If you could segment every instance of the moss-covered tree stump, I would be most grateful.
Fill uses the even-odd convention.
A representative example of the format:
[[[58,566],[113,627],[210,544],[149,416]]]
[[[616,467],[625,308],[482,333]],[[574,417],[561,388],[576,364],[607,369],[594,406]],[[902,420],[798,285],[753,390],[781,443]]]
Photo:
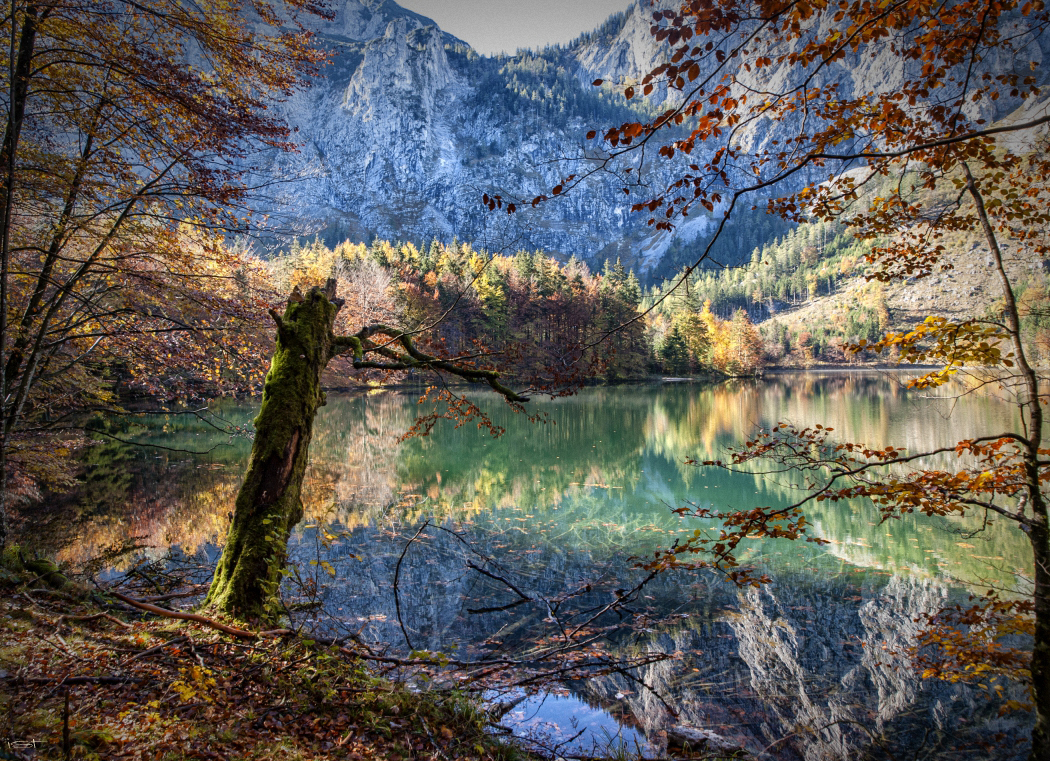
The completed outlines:
[[[304,297],[294,292],[283,315],[270,311],[277,325],[276,346],[264,387],[261,410],[255,420],[255,437],[245,479],[236,500],[233,521],[204,606],[241,619],[265,618],[267,602],[274,597],[285,564],[289,534],[303,515],[300,494],[316,412],[325,402],[319,376],[338,350],[332,327],[341,302],[335,299],[333,282],[324,289],[314,288]]]
[[[324,289],[315,286],[304,296],[295,289],[282,316],[270,310],[277,327],[276,347],[265,383],[261,409],[255,421],[255,437],[246,476],[236,500],[233,520],[204,607],[241,619],[270,618],[269,602],[275,598],[287,557],[287,542],[292,529],[304,515],[300,494],[307,462],[315,414],[326,401],[319,380],[329,361],[342,352],[353,352],[353,367],[389,370],[427,369],[486,384],[513,403],[528,401],[500,383],[498,372],[427,355],[414,346],[411,335],[399,329],[377,324],[363,327],[353,336],[335,336],[333,323],[343,302],[335,298],[335,281],[330,280]]]

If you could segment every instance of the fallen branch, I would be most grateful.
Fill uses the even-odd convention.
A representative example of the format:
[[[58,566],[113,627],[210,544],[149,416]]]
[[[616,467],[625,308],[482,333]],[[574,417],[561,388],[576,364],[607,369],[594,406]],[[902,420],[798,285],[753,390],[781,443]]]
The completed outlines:
[[[144,678],[128,676],[124,677],[106,676],[79,676],[62,678],[9,676],[7,677],[0,677],[0,681],[11,682],[18,684],[46,684],[58,686],[88,684],[114,684],[139,683],[149,681]]]
[[[165,617],[197,622],[241,639],[258,639],[260,634],[230,626],[198,614],[176,612],[134,599],[111,590],[106,593],[125,603],[139,609]],[[287,630],[276,630],[283,632]],[[264,634],[271,634],[269,631]]]
[[[294,635],[298,635],[299,633],[292,629],[284,628],[279,629],[259,631],[256,637],[266,639],[272,639]]]

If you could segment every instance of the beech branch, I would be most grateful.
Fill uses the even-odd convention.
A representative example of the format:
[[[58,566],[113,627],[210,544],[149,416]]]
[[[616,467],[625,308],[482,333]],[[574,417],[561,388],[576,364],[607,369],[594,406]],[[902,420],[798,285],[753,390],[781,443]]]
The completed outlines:
[[[515,403],[528,402],[529,398],[519,394],[500,382],[500,373],[495,370],[481,369],[460,364],[425,353],[417,348],[408,332],[381,324],[374,324],[364,327],[352,336],[337,336],[333,346],[336,353],[352,352],[354,369],[406,370],[428,368],[454,375],[473,383],[485,383],[508,400]],[[380,345],[370,340],[377,335],[389,336],[390,342]],[[377,354],[389,361],[366,359],[368,354]],[[401,345],[403,352],[390,348],[390,344],[395,342]]]

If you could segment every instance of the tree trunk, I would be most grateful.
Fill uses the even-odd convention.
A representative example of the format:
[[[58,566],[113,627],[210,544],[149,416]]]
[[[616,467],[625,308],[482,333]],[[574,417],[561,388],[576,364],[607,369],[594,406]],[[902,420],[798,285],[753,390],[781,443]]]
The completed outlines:
[[[1043,438],[1044,419],[1038,377],[1029,363],[1021,337],[1020,314],[1012,286],[1003,264],[1003,257],[980,191],[969,166],[963,161],[968,190],[974,201],[978,218],[992,257],[1002,296],[1004,317],[1017,371],[1019,405],[1024,419],[1024,430],[1018,437],[1024,444],[1025,496],[1033,517],[1028,533],[1033,551],[1034,573],[1034,626],[1033,651],[1030,669],[1036,722],[1032,732],[1030,761],[1050,761],[1050,523],[1047,503],[1042,491],[1040,460]]]
[[[302,516],[301,489],[316,410],[326,402],[319,378],[330,360],[339,353],[352,352],[354,368],[405,371],[422,368],[457,376],[471,383],[485,383],[517,409],[528,399],[500,383],[500,373],[426,354],[414,346],[410,332],[379,324],[365,326],[353,336],[335,336],[334,319],[343,302],[335,297],[336,280],[329,280],[324,289],[313,287],[305,298],[295,289],[283,317],[270,310],[278,329],[275,352],[265,384],[261,410],[255,421],[255,438],[245,480],[237,497],[233,521],[204,606],[241,619],[267,618],[282,577],[290,532]],[[371,340],[379,334],[386,338],[378,342]]]
[[[335,299],[333,280],[325,289],[314,288],[303,298],[295,291],[282,317],[270,310],[278,328],[275,350],[265,384],[261,409],[255,421],[255,437],[246,476],[236,500],[233,521],[204,606],[240,619],[270,618],[268,609],[282,578],[290,532],[303,515],[300,494],[316,412],[326,401],[320,386],[320,375],[336,352],[333,323],[341,302]]]
[[[7,350],[9,279],[11,240],[10,229],[14,206],[14,181],[17,149],[28,97],[33,54],[39,20],[37,5],[32,3],[27,6],[16,52],[17,5],[12,1],[9,8],[11,28],[9,59],[8,119],[0,153],[0,165],[3,173],[0,177],[0,367],[5,366],[5,355]],[[7,449],[11,425],[6,422],[6,400],[10,397],[8,381],[0,377],[0,470],[0,549],[6,547],[8,538]]]
[[[1035,584],[1034,595],[1035,617],[1035,631],[1031,664],[1032,689],[1036,720],[1032,733],[1031,761],[1050,761],[1050,573],[1048,569],[1050,554],[1047,549],[1048,537],[1045,508],[1042,515],[1036,514],[1036,525],[1030,534],[1035,560]]]

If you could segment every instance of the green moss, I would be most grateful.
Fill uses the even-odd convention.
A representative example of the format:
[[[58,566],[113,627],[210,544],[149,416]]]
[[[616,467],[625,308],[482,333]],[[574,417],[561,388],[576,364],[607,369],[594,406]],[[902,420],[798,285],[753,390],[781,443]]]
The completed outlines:
[[[301,302],[290,302],[283,316],[274,318],[278,327],[276,345],[265,384],[262,404],[255,422],[255,440],[244,482],[236,500],[234,518],[205,606],[242,619],[273,618],[267,604],[275,595],[284,571],[288,535],[303,515],[300,492],[307,463],[314,418],[325,400],[320,385],[321,374],[334,354],[335,337],[332,331],[337,308],[320,289],[312,289]]]
[[[42,578],[47,584],[53,588],[61,590],[69,588],[72,584],[68,578],[62,573],[56,564],[51,561],[40,558],[36,558],[24,561],[25,568],[30,573]]]
[[[12,573],[19,574],[25,571],[20,545],[10,545],[5,547],[0,555],[0,568],[8,571]]]

